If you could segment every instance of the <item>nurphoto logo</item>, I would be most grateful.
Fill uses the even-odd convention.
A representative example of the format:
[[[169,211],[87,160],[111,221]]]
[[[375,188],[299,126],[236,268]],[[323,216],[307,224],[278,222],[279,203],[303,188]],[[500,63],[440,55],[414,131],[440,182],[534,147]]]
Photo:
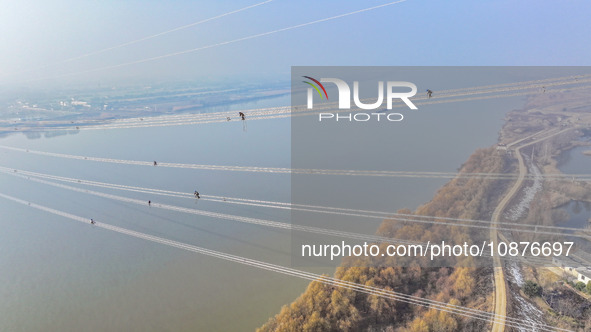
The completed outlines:
[[[302,81],[310,86],[307,91],[307,109],[314,109],[314,89],[322,101],[324,99],[328,100],[328,93],[322,83],[331,83],[336,85],[338,92],[338,108],[341,110],[351,109],[351,90],[349,84],[342,79],[334,78],[321,78],[318,80],[309,76],[302,76],[311,81]],[[407,105],[410,109],[414,110],[418,109],[409,98],[413,97],[417,92],[417,87],[414,83],[401,81],[387,81],[385,90],[386,108],[391,111],[394,99],[399,99]],[[335,113],[319,113],[319,120],[328,119],[344,120],[365,122],[375,117],[379,121],[384,118],[390,121],[401,121],[404,117],[399,113],[350,113],[346,115]],[[378,81],[378,87],[377,100],[372,103],[363,103],[359,96],[359,81],[353,81],[353,101],[356,107],[363,110],[375,110],[382,107],[384,100],[384,81]],[[404,92],[394,91],[401,88],[410,89],[410,91]]]

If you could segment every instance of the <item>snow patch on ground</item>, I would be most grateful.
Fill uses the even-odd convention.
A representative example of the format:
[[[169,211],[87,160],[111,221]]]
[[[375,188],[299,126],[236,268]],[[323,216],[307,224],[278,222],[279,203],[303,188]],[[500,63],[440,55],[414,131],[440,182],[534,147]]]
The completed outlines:
[[[512,292],[512,296],[515,301],[515,318],[525,321],[528,326],[517,326],[516,330],[523,332],[537,331],[538,329],[532,327],[531,325],[539,324],[544,322],[543,316],[543,312],[534,305],[522,297],[520,292]],[[521,288],[524,283],[524,278],[520,268],[519,263],[513,261],[506,264],[507,272],[510,281],[516,284]]]
[[[527,326],[520,326],[516,329],[521,332],[535,331],[542,330],[540,329],[532,328],[532,324],[534,326],[537,324],[543,324],[544,321],[543,316],[543,312],[531,303],[526,300],[517,293],[513,298],[517,301],[519,308],[519,312],[518,317],[523,320],[527,322]]]
[[[530,165],[529,168],[534,180],[532,184],[522,190],[523,195],[520,201],[515,206],[505,213],[506,218],[511,221],[516,221],[524,216],[530,205],[533,200],[538,192],[542,189],[542,179],[540,171],[535,164],[533,164],[528,156],[524,156],[526,163]]]
[[[512,278],[512,281],[518,285],[520,287],[522,287],[524,283],[524,279],[520,269],[517,262],[512,261],[507,264],[507,267],[509,271],[508,275],[509,274]]]

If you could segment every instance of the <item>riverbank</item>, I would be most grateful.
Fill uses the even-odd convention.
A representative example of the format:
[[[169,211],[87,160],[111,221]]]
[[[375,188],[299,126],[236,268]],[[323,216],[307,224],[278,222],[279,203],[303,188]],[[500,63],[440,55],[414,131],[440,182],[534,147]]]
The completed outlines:
[[[586,94],[577,93],[573,95],[554,97],[546,95],[530,99],[524,109],[508,113],[505,124],[499,134],[499,146],[476,151],[461,168],[459,172],[490,173],[516,173],[517,163],[508,146],[529,140],[535,142],[519,153],[530,156],[528,169],[541,177],[546,173],[559,174],[558,158],[563,152],[588,143],[578,140],[588,135],[591,127],[591,113],[569,112],[569,108],[577,109],[588,102]],[[391,330],[412,331],[420,329],[486,329],[488,324],[468,318],[461,318],[438,311],[347,291],[313,282],[300,297],[261,327],[260,331],[273,331],[282,326],[300,330],[315,325],[323,330]],[[382,267],[370,267],[365,260],[346,261],[337,271],[335,277],[382,288],[399,290],[405,293],[481,310],[493,311],[493,286],[490,278],[492,268],[469,269],[455,265],[437,269],[417,266],[405,269],[393,259]],[[512,181],[491,181],[454,179],[442,187],[430,202],[418,208],[413,214],[453,218],[490,219],[492,211]],[[523,196],[520,191],[512,201],[515,221],[535,224],[554,225],[553,208],[560,206],[575,198],[586,201],[591,200],[591,191],[588,183],[572,181],[545,181],[525,189],[526,202],[519,206]],[[465,239],[468,232],[461,227],[451,231],[441,224],[429,225],[407,225],[391,220],[384,220],[377,233],[382,236],[426,242],[435,239]],[[542,323],[548,311],[537,302],[525,299],[517,286],[506,296],[507,316],[520,317]],[[566,328],[572,328],[573,320],[554,317],[551,323]],[[512,276],[522,274],[519,264],[512,263]],[[536,268],[531,268],[531,273],[525,273],[526,279],[537,278]],[[535,137],[543,131],[547,137]],[[399,213],[412,214],[409,209]]]

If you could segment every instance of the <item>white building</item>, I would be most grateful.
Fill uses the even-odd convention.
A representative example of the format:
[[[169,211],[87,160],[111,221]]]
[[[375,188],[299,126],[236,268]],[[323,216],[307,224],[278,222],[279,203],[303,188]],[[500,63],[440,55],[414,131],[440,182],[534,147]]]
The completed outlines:
[[[570,257],[553,257],[552,261],[556,266],[560,268],[566,273],[574,277],[578,281],[580,281],[586,284],[591,280],[591,267],[587,266],[580,262]]]
[[[578,278],[578,272],[575,270],[582,267],[580,263],[576,261],[569,257],[552,257],[552,262],[558,267],[568,274],[572,275],[573,277]]]
[[[590,280],[591,282],[591,268],[587,267],[582,267],[584,268],[580,268],[576,269],[577,273],[578,273],[577,280],[582,282],[586,285]]]

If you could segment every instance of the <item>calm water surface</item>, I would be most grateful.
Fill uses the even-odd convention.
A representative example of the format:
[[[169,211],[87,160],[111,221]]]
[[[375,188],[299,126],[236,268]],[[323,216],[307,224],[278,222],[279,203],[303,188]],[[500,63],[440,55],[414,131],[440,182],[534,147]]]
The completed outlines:
[[[52,330],[57,331],[252,331],[300,294],[307,285],[306,281],[211,258],[78,223],[15,203],[0,198],[0,331]],[[247,132],[239,122],[171,127],[93,131],[83,131],[78,134],[30,140],[21,134],[0,139],[1,145],[78,155],[138,160],[203,164],[287,167],[291,166],[290,119],[249,121]],[[290,234],[286,231],[207,217],[186,214],[115,201],[0,174],[0,192],[70,213],[142,232],[212,249],[279,264],[290,265]],[[191,193],[197,189],[203,194],[290,202],[290,175],[177,169],[113,164],[39,156],[0,149],[0,166],[98,181]],[[467,104],[450,105],[444,115],[434,110],[399,124],[400,138],[406,144],[384,144],[384,151],[393,156],[405,156],[394,163],[384,162],[378,169],[394,170],[455,171],[476,148],[494,145],[505,113],[520,104],[520,100],[482,102],[477,109]],[[348,186],[358,187],[366,178],[328,178],[319,180],[343,187],[344,198],[338,200],[311,195],[311,200],[321,204],[393,211],[403,207],[413,208],[429,200],[445,179],[391,179],[375,183],[374,190],[385,192],[385,200],[366,202],[347,192]],[[288,211],[157,196],[137,193],[91,188],[98,191],[192,208],[271,220],[290,222]],[[379,221],[369,221],[358,227],[360,232],[374,233]],[[261,106],[288,105],[286,98],[265,101]],[[321,269],[314,272],[332,273],[331,269]]]

